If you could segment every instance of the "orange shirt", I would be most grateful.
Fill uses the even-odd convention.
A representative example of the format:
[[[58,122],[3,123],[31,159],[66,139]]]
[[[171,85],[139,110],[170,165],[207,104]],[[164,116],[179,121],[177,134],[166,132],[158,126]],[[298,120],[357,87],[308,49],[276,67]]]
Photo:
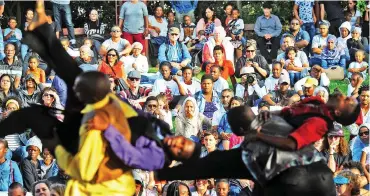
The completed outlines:
[[[226,81],[231,75],[232,77],[235,73],[235,72],[232,62],[228,60],[223,60],[223,62],[222,64],[218,64],[220,63],[216,61],[214,64],[208,64],[205,69],[205,72],[208,74],[210,74],[210,68],[214,65],[220,65],[223,69],[222,73],[221,71],[221,75]]]
[[[36,68],[36,69],[32,71],[29,68],[26,72],[26,75],[31,74],[33,75],[35,80],[37,84],[41,83],[45,83],[46,82],[45,71],[40,68]]]
[[[98,71],[102,72],[102,73],[114,76],[116,78],[124,78],[125,76],[124,70],[123,67],[123,62],[119,61],[111,68],[109,64],[108,64],[103,61],[102,61],[98,69]],[[113,72],[112,70],[113,67]]]

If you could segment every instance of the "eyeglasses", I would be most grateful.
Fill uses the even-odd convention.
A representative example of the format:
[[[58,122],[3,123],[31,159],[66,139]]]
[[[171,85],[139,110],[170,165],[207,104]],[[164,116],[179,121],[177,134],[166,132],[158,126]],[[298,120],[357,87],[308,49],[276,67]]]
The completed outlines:
[[[246,52],[250,53],[255,52],[255,50],[246,50]]]
[[[45,93],[44,95],[43,93],[43,97],[47,97],[48,96],[54,98],[54,95],[53,94],[49,94]]]
[[[110,32],[117,33],[122,31],[116,30]]]
[[[149,108],[157,108],[157,105],[154,105],[150,104],[146,106]]]
[[[140,79],[138,78],[128,78],[129,80],[134,81],[140,81]]]
[[[109,56],[113,57],[116,57],[118,55],[112,54],[107,54],[108,58]]]
[[[364,136],[364,135],[368,136],[369,135],[369,131],[364,131],[366,132],[361,132],[360,131],[359,136]]]
[[[171,36],[178,36],[178,34],[172,33]]]

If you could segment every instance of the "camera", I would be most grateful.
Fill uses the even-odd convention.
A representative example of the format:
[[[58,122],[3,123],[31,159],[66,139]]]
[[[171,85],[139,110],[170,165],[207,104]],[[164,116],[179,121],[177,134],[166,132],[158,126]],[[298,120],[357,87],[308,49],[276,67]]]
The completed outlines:
[[[253,59],[251,58],[249,58],[245,61],[253,63]]]
[[[247,75],[247,83],[249,84],[253,84],[256,80],[257,82],[257,77],[255,73],[250,73],[248,74]]]

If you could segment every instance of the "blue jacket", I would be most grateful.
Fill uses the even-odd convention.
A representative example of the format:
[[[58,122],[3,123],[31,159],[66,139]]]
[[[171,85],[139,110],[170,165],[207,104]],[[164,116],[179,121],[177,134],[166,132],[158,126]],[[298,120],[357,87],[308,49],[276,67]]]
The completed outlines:
[[[171,5],[175,10],[177,13],[184,14],[196,9],[198,1],[199,0],[194,0],[192,3],[191,0],[183,0],[181,1],[170,1]]]
[[[14,182],[17,182],[23,185],[23,181],[22,176],[20,172],[20,170],[16,162],[10,160],[6,160],[4,163],[0,164],[0,191],[7,191],[9,186]]]
[[[175,46],[172,45],[167,42],[163,43],[159,48],[159,52],[158,57],[159,62],[161,63],[164,61],[174,62],[176,61],[172,60],[175,53],[174,53],[176,50],[178,57],[178,58],[176,62],[179,63],[186,59],[192,60],[189,52],[186,46],[182,43],[178,41],[177,41]],[[181,44],[182,46],[178,45]],[[166,53],[167,51],[167,55]]]
[[[53,81],[51,86],[56,90],[58,95],[60,99],[60,101],[63,107],[65,106],[67,97],[67,87],[65,83],[60,77],[56,76],[55,77]]]

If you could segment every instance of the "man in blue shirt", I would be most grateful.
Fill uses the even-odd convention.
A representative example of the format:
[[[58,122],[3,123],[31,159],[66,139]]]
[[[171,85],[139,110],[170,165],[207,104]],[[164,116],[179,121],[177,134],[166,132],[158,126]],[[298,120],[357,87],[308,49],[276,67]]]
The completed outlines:
[[[259,48],[261,52],[262,56],[264,56],[268,63],[271,63],[273,58],[274,60],[277,56],[277,50],[278,52],[280,38],[279,37],[282,29],[282,25],[279,19],[276,15],[271,14],[272,9],[272,5],[270,3],[266,2],[265,2],[263,6],[263,9],[264,15],[257,18],[257,20],[255,24],[254,30],[258,37],[257,42]],[[271,42],[271,50],[272,51],[268,52],[266,45],[267,42]]]
[[[294,36],[295,45],[293,46],[300,50],[303,50],[306,54],[308,57],[310,50],[309,44],[310,42],[310,36],[307,31],[303,30],[301,27],[299,20],[295,18],[293,18],[290,23],[290,31],[285,34],[290,34]]]

